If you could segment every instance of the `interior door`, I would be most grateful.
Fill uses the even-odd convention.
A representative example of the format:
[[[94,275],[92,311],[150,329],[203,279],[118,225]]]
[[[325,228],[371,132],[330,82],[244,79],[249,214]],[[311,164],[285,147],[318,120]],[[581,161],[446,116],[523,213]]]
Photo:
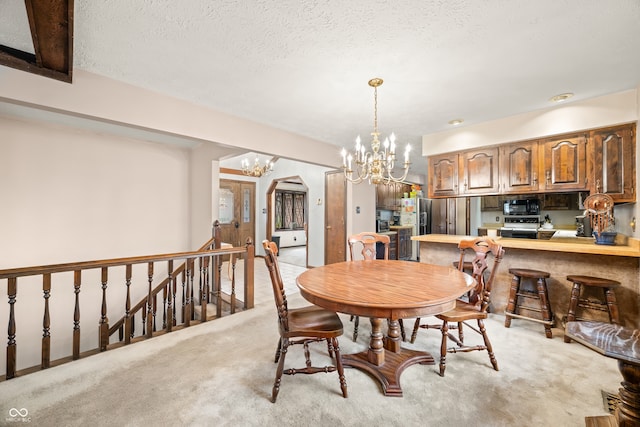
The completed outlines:
[[[250,237],[255,244],[255,182],[240,181],[220,179],[220,211],[221,233],[222,241],[231,244],[236,247],[245,245],[246,239]]]
[[[346,261],[346,226],[345,222],[346,210],[346,180],[342,171],[334,171],[325,173],[325,264],[329,264],[344,261]]]

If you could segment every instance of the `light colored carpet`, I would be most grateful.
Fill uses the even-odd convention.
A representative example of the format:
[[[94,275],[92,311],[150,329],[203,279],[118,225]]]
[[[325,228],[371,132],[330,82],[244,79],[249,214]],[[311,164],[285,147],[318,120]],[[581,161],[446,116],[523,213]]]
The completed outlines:
[[[342,399],[337,374],[325,374],[284,376],[277,403],[271,404],[270,397],[276,366],[273,361],[278,335],[275,309],[271,300],[261,299],[255,309],[36,373],[0,383],[0,424],[16,424],[9,414],[10,408],[27,409],[32,425],[63,426],[211,425],[222,426],[321,425],[344,426],[584,426],[584,416],[605,415],[601,390],[617,393],[621,379],[615,360],[604,357],[576,343],[564,344],[561,329],[554,329],[554,339],[546,339],[542,325],[515,318],[510,329],[504,328],[502,315],[492,315],[486,323],[500,367],[499,373],[492,369],[486,352],[449,354],[445,378],[437,374],[437,366],[413,365],[401,377],[404,398],[385,397],[376,381],[357,369],[346,369],[349,399]],[[344,354],[366,349],[370,322],[361,318],[361,332],[357,344],[351,341],[352,324],[344,314],[345,335],[339,340]],[[406,347],[428,350],[437,357],[440,337],[439,332],[421,330],[415,344]],[[287,356],[287,366],[303,367],[302,347],[296,345]],[[316,344],[312,350],[312,360],[317,364],[327,364],[326,345]],[[291,308],[307,304],[298,293],[292,293],[289,299]],[[271,289],[261,289],[255,293],[266,298]],[[256,259],[256,266],[264,263]]]

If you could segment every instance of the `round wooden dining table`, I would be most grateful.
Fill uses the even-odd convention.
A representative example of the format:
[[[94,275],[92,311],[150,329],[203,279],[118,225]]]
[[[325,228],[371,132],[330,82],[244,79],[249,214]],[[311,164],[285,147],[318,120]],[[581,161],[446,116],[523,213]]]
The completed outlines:
[[[303,297],[315,305],[337,312],[367,317],[371,319],[372,330],[368,349],[360,353],[343,355],[343,364],[369,373],[381,383],[383,392],[386,396],[402,396],[399,378],[404,369],[414,364],[435,364],[430,352],[402,348],[398,319],[436,315],[455,308],[456,299],[470,290],[475,284],[475,280],[469,275],[451,267],[408,261],[386,260],[356,260],[336,263],[310,269],[297,276],[297,284]],[[383,338],[382,325],[384,318],[389,320],[387,336]]]

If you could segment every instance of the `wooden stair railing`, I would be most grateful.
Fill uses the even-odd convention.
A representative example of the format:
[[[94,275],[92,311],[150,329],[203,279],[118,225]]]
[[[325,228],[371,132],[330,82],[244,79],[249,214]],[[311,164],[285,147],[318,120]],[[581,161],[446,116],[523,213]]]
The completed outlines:
[[[214,236],[197,251],[81,262],[0,270],[0,287],[6,278],[9,309],[7,327],[8,335],[5,380],[90,355],[180,329],[222,316],[225,300],[230,301],[230,313],[235,313],[238,302],[246,310],[254,307],[254,245],[250,238],[244,247],[220,247],[219,226],[216,221]],[[30,286],[37,281],[41,277],[43,297],[41,350],[41,365],[18,369],[17,350],[19,338],[18,329],[19,319],[28,319],[36,310],[37,302],[22,300],[18,303],[18,280],[27,287],[25,294],[32,292]],[[68,322],[68,317],[52,316],[52,289],[58,290],[68,286],[70,277],[73,283],[73,296],[68,296],[68,313],[73,319],[72,328],[67,337],[59,337],[58,345],[52,346],[52,317],[58,323]],[[81,307],[90,314],[85,317],[97,319],[98,327],[97,343],[81,338]],[[80,291],[87,288],[82,279],[93,274],[100,284],[99,298],[81,304]],[[243,301],[236,298],[236,261],[243,259]],[[110,276],[121,276],[124,287],[108,295]],[[225,258],[230,258],[230,283],[223,283],[222,266]],[[65,349],[65,341],[70,341],[71,352],[52,362],[51,353],[58,354]],[[158,295],[162,295],[162,328],[157,327]],[[31,351],[31,359],[38,344],[27,343],[21,351],[21,355]],[[216,305],[216,314],[207,315],[207,308],[210,298]],[[107,310],[115,299],[123,302],[124,308]],[[109,312],[123,316],[110,325]],[[194,318],[194,305],[200,305],[200,320]],[[132,294],[143,296],[137,304],[131,305]],[[222,285],[230,285],[231,290],[228,295]],[[33,335],[34,330],[28,330],[22,336]],[[120,332],[117,340],[110,339],[116,332]],[[141,334],[136,334],[136,325],[140,326]],[[26,310],[18,317],[17,309]],[[136,322],[135,316],[139,312],[141,318]]]

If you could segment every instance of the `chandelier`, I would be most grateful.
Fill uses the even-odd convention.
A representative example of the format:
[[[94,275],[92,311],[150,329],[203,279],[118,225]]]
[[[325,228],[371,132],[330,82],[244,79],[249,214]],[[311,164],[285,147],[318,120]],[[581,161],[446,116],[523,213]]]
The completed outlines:
[[[377,88],[382,85],[383,80],[379,78],[374,78],[368,81],[369,86],[374,87],[374,125],[372,134],[371,151],[366,151],[365,146],[361,142],[360,135],[356,139],[356,144],[354,153],[349,153],[343,148],[342,153],[342,166],[346,179],[356,184],[366,180],[374,184],[388,184],[391,182],[399,182],[405,180],[409,170],[410,163],[409,158],[410,146],[406,145],[404,155],[403,172],[401,176],[393,176],[393,172],[396,159],[396,151],[395,136],[392,132],[389,137],[385,139],[382,145],[383,151],[381,151],[381,144],[379,140],[379,136],[377,114]]]
[[[255,160],[252,166],[250,166],[250,162],[246,158],[242,160],[242,171],[244,175],[255,177],[260,177],[269,173],[273,171],[273,167],[274,165],[273,161],[268,161],[262,167],[258,157],[256,156]]]

